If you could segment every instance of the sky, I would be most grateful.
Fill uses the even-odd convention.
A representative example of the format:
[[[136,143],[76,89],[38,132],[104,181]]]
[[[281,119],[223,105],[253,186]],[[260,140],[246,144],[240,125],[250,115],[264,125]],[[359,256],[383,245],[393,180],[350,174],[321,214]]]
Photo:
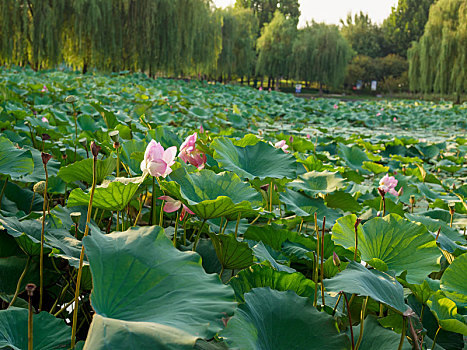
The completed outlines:
[[[345,19],[349,12],[353,14],[361,12],[368,13],[372,21],[376,23],[381,24],[386,17],[390,14],[392,7],[397,5],[398,0],[299,0],[301,14],[299,22],[299,27],[305,26],[306,21],[314,20],[317,22],[324,22],[328,24],[339,24],[341,19]],[[235,0],[214,0],[214,4],[218,7],[224,7],[235,4]]]

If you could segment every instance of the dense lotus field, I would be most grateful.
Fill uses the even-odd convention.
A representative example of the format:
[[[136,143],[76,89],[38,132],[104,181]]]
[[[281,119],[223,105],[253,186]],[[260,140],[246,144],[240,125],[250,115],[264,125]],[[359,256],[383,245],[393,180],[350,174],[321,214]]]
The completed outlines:
[[[462,349],[467,335],[467,105],[413,101],[341,101],[329,99],[306,100],[277,92],[260,91],[245,87],[147,78],[142,75],[83,75],[58,71],[0,70],[0,349],[198,349],[308,349],[331,350]]]

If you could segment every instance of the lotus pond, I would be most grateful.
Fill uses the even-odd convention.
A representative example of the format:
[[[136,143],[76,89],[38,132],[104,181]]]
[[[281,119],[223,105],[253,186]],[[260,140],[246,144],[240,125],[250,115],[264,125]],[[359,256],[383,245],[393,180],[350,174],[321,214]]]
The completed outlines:
[[[147,78],[142,75],[84,75],[58,71],[37,73],[29,70],[1,69],[0,82],[0,349],[286,349],[354,350],[435,349],[462,349],[467,335],[467,136],[467,105],[414,101],[343,101],[328,99],[307,100],[277,92],[258,91],[247,87]]]

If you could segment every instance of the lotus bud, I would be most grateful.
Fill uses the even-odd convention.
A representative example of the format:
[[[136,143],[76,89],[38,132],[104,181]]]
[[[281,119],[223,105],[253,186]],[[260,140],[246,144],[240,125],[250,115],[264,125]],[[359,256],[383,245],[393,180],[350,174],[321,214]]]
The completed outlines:
[[[41,156],[43,164],[46,165],[47,165],[48,161],[52,158],[52,155],[47,153],[41,152]]]
[[[29,297],[32,297],[35,290],[37,288],[35,284],[31,283],[28,283],[25,288],[26,291]]]
[[[415,196],[413,195],[411,195],[409,201],[410,199],[410,204],[413,206],[415,203]]]
[[[340,267],[341,262],[339,257],[334,251],[333,254],[333,262],[336,267]]]
[[[70,95],[66,97],[65,100],[66,103],[70,103],[72,104],[76,102],[77,100],[76,96],[72,95]]]
[[[42,141],[50,140],[51,139],[50,135],[46,134],[48,133],[44,133],[40,136],[42,136]]]
[[[363,219],[357,218],[355,223],[354,226],[355,231],[356,231],[358,227],[362,220]]]
[[[398,196],[402,196],[403,194],[403,187],[401,187],[398,191]]]
[[[73,223],[77,225],[79,223],[81,216],[81,212],[73,212],[70,214],[71,220],[72,218]]]
[[[380,217],[382,213],[381,211],[378,211],[376,215],[378,217]]]
[[[114,130],[114,131],[109,132],[109,137],[113,140],[111,141],[118,142],[119,138],[119,132],[118,130]]]
[[[456,190],[456,186],[455,183],[453,183],[452,188],[452,190]]]
[[[452,202],[448,204],[450,215],[454,215],[455,211],[455,204],[456,203]]]
[[[82,138],[78,140],[81,145],[85,148],[86,148],[87,144],[87,140],[86,138]]]
[[[36,193],[43,194],[45,190],[45,185],[46,185],[45,181],[39,181],[41,182],[37,182],[33,187],[33,191]]]
[[[90,145],[92,156],[93,154],[94,158],[97,158],[98,154],[101,149],[102,148],[93,141],[91,141],[91,145]]]

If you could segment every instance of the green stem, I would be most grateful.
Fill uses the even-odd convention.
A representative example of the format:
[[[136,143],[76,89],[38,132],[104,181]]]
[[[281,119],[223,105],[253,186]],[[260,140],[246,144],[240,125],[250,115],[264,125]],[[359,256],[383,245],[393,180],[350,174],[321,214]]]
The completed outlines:
[[[45,178],[46,176],[44,194],[43,210],[42,221],[41,236],[40,259],[40,285],[39,308],[39,313],[42,309],[43,295],[43,268],[44,258],[43,254],[44,254],[45,231],[45,220],[47,205],[47,194],[48,180],[48,176],[47,167],[45,163],[43,165],[45,172]]]
[[[437,340],[438,335],[440,330],[441,330],[441,326],[439,326],[435,334],[435,336],[433,340],[433,345],[432,343],[431,349],[435,350],[433,349],[435,349],[435,347]]]
[[[197,235],[195,239],[195,241],[193,245],[192,251],[196,251],[196,248],[200,238],[202,232],[202,228],[203,228],[206,221],[206,219],[203,219],[202,225],[200,227],[197,233]]]
[[[324,244],[325,224],[326,218],[324,215],[323,220],[322,232],[321,243],[321,268],[320,273],[321,287],[322,305],[325,306],[324,289],[324,282],[323,284],[324,278]]]
[[[28,350],[33,350],[33,316],[32,303],[31,296],[28,296]]]
[[[119,147],[117,147],[116,151],[117,155],[117,159],[116,172],[116,176],[118,179],[119,175],[120,162],[119,153]]]
[[[235,238],[237,238],[238,233],[238,229],[241,217],[241,213],[239,211],[238,215],[235,229]]]
[[[269,190],[270,188],[270,211],[272,214],[273,208],[273,181],[271,180],[270,186]]]
[[[179,218],[179,212],[177,211],[175,226],[173,241],[173,246],[176,247],[177,239],[178,224]]]
[[[75,145],[74,152],[74,162],[76,162],[77,152],[78,133],[77,132],[77,115],[74,103],[72,103],[73,111],[74,120],[75,126],[75,134],[74,147]]]
[[[75,294],[74,301],[73,320],[72,325],[71,348],[73,349],[75,345],[76,336],[76,332],[78,312],[78,307],[80,287],[83,267],[84,255],[84,244],[82,244],[80,255],[79,266],[76,284]],[[91,191],[90,198],[88,206],[86,223],[85,230],[83,238],[87,236],[89,232],[89,225],[91,217],[92,205],[96,184],[97,178],[97,156],[94,156],[93,161],[93,181]]]
[[[315,284],[314,297],[313,302],[313,306],[316,307],[317,305],[318,286],[318,267],[317,269],[319,259],[315,252],[313,252],[313,258],[314,268],[315,266],[313,273],[313,280]]]
[[[364,300],[362,306],[360,320],[360,332],[359,337],[357,343],[355,347],[355,350],[358,350],[363,338],[364,325],[365,315],[367,305],[369,297],[367,296]]]
[[[339,296],[334,308],[333,309],[332,316],[334,316],[337,309],[339,303],[342,297],[342,293],[344,293],[343,292],[339,293]]]
[[[398,350],[402,350],[403,345],[406,335],[407,321],[407,317],[405,316],[403,316],[403,325],[402,329],[400,342],[398,348]],[[419,340],[415,339],[414,338],[414,342],[416,342]]]
[[[8,180],[9,180],[8,176],[7,176],[2,187],[2,189],[0,193],[0,207],[1,209],[1,204],[4,194],[5,190],[7,186]],[[32,207],[32,204],[31,205]]]
[[[118,231],[119,229],[119,227],[120,213],[118,210],[116,213],[116,224],[115,231]]]
[[[156,198],[155,183],[156,179],[157,178],[153,177],[152,186],[152,195],[151,214],[151,218],[150,223],[151,225],[155,225],[156,223]]]
[[[55,301],[52,307],[49,312],[51,314],[53,314],[53,312],[58,303],[62,298],[68,289],[70,285],[69,281],[67,281],[67,283]]]
[[[346,305],[347,312],[349,320],[350,331],[351,335],[351,340],[352,350],[355,350],[354,336],[352,322],[350,308],[349,302],[347,298],[347,295],[343,292],[341,293],[343,293]]]
[[[163,209],[165,202],[166,201],[162,201],[160,210],[159,225],[161,227],[163,227],[163,213],[164,213]]]
[[[379,308],[379,316],[380,318],[384,316],[384,308],[383,303],[380,303]]]
[[[27,272],[28,269],[30,265],[31,260],[31,256],[29,255],[24,269],[18,281],[16,290],[14,295],[10,303],[9,302],[9,306],[12,306],[16,300],[20,290],[22,281]]]
[[[35,197],[35,192],[33,192],[33,196],[30,204],[29,213],[33,212],[32,211],[33,204]],[[0,204],[1,202],[1,195],[0,197]]]

